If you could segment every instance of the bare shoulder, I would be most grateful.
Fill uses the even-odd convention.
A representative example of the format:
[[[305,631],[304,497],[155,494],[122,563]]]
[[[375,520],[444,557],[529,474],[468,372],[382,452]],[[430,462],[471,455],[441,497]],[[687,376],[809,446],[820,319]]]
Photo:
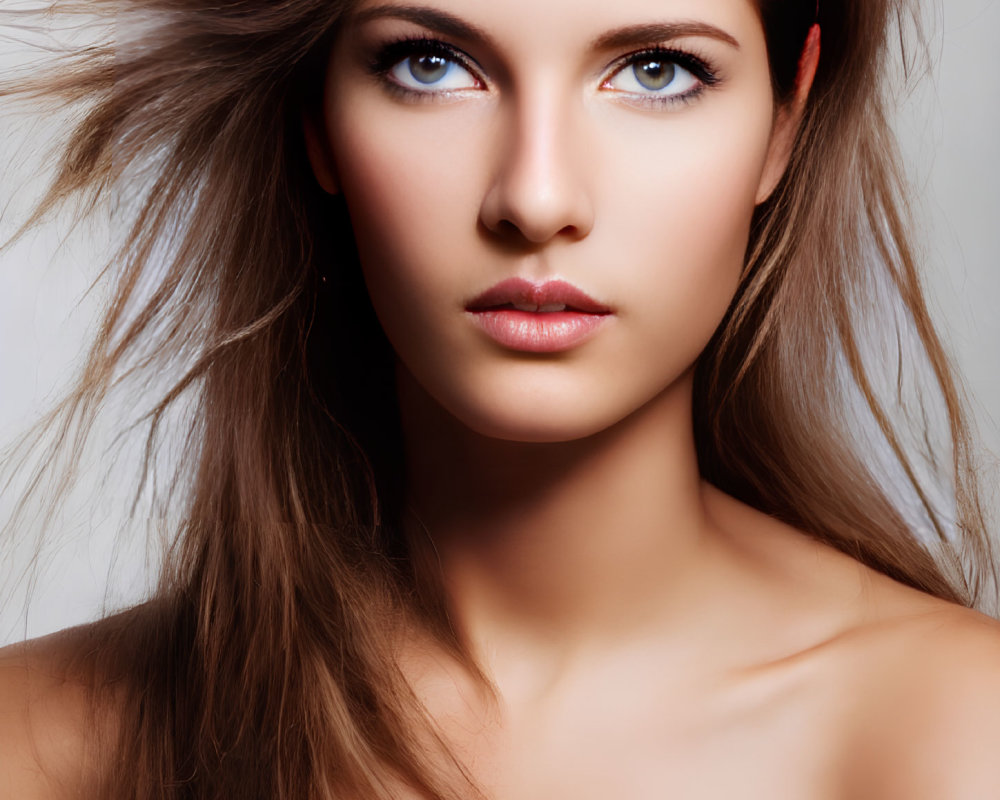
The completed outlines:
[[[853,797],[910,800],[971,800],[1000,797],[1000,654],[1000,623],[980,614],[942,601],[913,603],[912,613],[883,619],[871,631],[859,632],[856,655],[869,665],[852,684],[857,696],[849,746]]]
[[[792,663],[808,663],[813,696],[828,699],[818,716],[812,716],[813,734],[840,761],[836,772],[846,781],[841,794],[854,800],[986,800],[1000,797],[1000,621],[908,587],[842,553],[715,491],[710,496],[714,517],[729,530],[739,532],[734,539],[767,581],[765,590],[773,597],[769,609],[774,626],[796,632],[790,650],[802,655]]]
[[[86,782],[84,767],[89,739],[88,730],[91,721],[88,677],[80,667],[80,653],[88,638],[86,628],[75,628],[38,639],[0,649],[0,797],[27,800],[50,800],[67,797],[78,797]]]

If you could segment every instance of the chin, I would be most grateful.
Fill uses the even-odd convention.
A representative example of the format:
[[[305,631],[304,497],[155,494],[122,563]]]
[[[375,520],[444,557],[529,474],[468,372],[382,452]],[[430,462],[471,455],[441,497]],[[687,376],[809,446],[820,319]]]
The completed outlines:
[[[453,419],[478,435],[504,441],[530,443],[562,443],[585,439],[615,426],[645,404],[645,396],[629,403],[629,398],[593,391],[544,390],[546,387],[522,387],[514,392],[509,385],[494,391],[481,391],[435,398],[438,405]]]
[[[617,419],[610,423],[588,419],[567,418],[565,414],[559,415],[531,414],[519,416],[508,412],[505,416],[483,414],[473,418],[457,418],[459,422],[481,436],[504,441],[526,443],[564,443],[588,438],[601,432],[617,422]]]
[[[587,364],[544,364],[525,362],[504,365],[467,363],[461,365],[445,360],[413,365],[424,369],[409,369],[400,360],[399,387],[401,404],[417,415],[412,421],[419,426],[446,429],[455,423],[478,435],[502,441],[530,443],[563,443],[587,439],[610,429],[652,407],[677,406],[674,410],[689,424],[690,371],[668,368],[659,374],[621,359],[614,366]]]

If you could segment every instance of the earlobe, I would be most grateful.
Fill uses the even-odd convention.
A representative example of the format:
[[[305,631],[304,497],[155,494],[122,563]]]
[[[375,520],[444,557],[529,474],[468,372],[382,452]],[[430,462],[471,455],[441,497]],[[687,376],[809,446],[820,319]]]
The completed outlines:
[[[766,162],[759,187],[756,200],[757,204],[765,202],[773,192],[783,176],[788,164],[818,67],[821,49],[821,34],[819,24],[814,24],[809,32],[800,58],[793,97],[779,110],[776,118]]]
[[[308,157],[314,174],[319,184],[327,193],[334,195],[339,193],[339,185],[324,125],[314,114],[304,110],[301,116],[304,140]]]

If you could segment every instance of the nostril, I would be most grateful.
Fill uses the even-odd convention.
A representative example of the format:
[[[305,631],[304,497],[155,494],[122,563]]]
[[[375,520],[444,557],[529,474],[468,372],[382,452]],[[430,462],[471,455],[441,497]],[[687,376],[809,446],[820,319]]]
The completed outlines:
[[[521,232],[517,225],[509,220],[505,219],[501,219],[497,226],[497,232],[509,236],[520,235]]]
[[[532,220],[519,224],[503,217],[493,225],[486,225],[498,236],[510,242],[518,241],[533,245],[540,245],[554,238],[562,236],[572,239],[583,238],[589,229],[573,224],[567,224],[561,227],[556,224],[546,224],[544,220]]]

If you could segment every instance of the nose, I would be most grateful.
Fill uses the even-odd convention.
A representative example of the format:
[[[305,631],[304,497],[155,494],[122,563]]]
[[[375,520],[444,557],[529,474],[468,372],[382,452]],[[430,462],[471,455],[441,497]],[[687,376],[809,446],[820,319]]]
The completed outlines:
[[[568,104],[553,91],[539,91],[510,107],[502,131],[503,140],[495,173],[484,196],[479,217],[487,229],[504,237],[519,236],[533,244],[542,244],[559,235],[577,239],[585,237],[594,225],[594,210],[591,197],[586,187],[585,148],[579,122]]]

